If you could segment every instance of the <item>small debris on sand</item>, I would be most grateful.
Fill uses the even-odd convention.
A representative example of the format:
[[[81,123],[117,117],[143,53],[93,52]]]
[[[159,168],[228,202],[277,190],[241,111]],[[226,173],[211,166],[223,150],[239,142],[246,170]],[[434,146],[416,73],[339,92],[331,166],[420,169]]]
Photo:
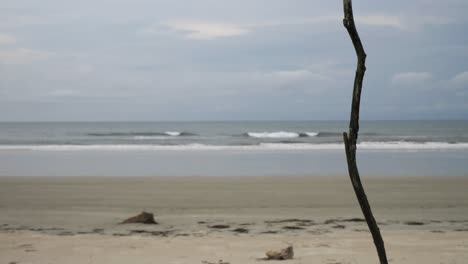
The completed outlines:
[[[298,226],[283,226],[282,229],[289,230],[302,230],[305,228]]]
[[[116,236],[130,236],[130,234],[118,233],[114,233],[111,235]]]
[[[329,219],[325,221],[324,220],[324,224],[328,224],[343,223],[350,222],[359,223],[366,222],[366,220],[362,218],[347,218],[343,219],[337,218],[339,219]]]
[[[214,225],[208,226],[209,228],[218,229],[223,229],[230,228],[230,226],[228,225],[221,224],[218,224]]]
[[[235,228],[237,229],[233,229],[232,231],[238,233],[249,233],[249,230],[245,228]]]
[[[266,260],[284,260],[293,259],[294,254],[292,245],[278,251],[273,251],[273,250],[266,252],[266,256],[267,256]]]
[[[134,223],[151,224],[158,224],[154,219],[154,215],[151,213],[145,212],[140,213],[140,214],[133,217],[131,217],[123,221],[122,224]]]
[[[137,229],[139,230],[130,230],[131,234],[143,234],[157,236],[161,236],[166,237],[173,233],[173,230],[157,231],[143,230]]]
[[[332,228],[339,229],[344,229],[347,227],[344,225],[337,224],[337,225],[332,226]]]
[[[264,231],[259,234],[278,234],[279,232],[280,231],[267,230],[269,231]]]
[[[409,221],[405,222],[406,225],[410,225],[415,226],[425,225],[426,223],[421,222],[417,221]]]
[[[293,218],[293,219],[273,220],[271,220],[263,221],[268,224],[285,223],[300,223],[304,224],[309,223],[314,223],[314,221],[313,220],[305,219],[297,219]]]

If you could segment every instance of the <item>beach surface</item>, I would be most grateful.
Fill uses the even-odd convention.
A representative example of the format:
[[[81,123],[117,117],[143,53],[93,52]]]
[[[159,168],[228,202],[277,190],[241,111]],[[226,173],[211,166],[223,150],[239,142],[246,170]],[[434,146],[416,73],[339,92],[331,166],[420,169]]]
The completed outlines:
[[[266,251],[280,249],[293,244],[295,258],[284,263],[378,263],[372,240],[347,177],[289,177],[0,177],[0,263],[201,263],[205,261],[217,264],[219,260],[231,263],[261,263]],[[364,177],[363,181],[386,244],[389,259],[394,263],[467,263],[468,254],[468,177]],[[158,225],[120,224],[125,219],[143,211],[154,213]]]

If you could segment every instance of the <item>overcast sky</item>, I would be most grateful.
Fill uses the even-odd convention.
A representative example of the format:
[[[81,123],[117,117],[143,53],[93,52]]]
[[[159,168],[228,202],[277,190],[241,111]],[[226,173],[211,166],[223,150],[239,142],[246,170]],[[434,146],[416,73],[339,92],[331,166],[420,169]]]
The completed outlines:
[[[163,0],[2,0],[0,6],[0,121],[159,120],[345,120],[349,115],[356,58],[352,44],[342,23],[342,1],[282,0],[199,0],[193,1]],[[354,0],[353,4],[358,29],[368,56],[362,99],[362,119],[467,119],[468,112],[468,0],[427,1],[417,0],[376,1],[372,0]]]

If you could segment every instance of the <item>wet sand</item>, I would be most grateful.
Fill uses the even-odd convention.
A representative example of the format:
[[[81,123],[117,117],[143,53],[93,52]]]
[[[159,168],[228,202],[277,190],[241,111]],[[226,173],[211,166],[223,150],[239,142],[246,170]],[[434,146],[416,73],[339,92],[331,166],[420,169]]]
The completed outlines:
[[[214,262],[222,259],[231,263],[258,263],[266,251],[294,244],[295,258],[289,263],[376,263],[377,259],[371,239],[347,177],[0,177],[0,258],[3,263],[130,263],[200,263],[204,260]],[[466,263],[468,256],[468,177],[432,177],[377,177],[363,180],[387,246],[389,258],[396,263]],[[123,220],[142,211],[154,212],[158,225],[118,224]]]

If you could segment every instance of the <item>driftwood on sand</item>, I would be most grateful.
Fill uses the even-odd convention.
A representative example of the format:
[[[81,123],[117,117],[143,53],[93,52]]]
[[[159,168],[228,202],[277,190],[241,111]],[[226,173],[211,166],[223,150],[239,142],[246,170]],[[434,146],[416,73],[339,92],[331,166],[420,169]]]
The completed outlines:
[[[154,220],[154,216],[152,213],[144,212],[143,212],[138,215],[131,217],[120,223],[122,224],[135,223],[150,224],[159,224]]]
[[[269,250],[271,251],[266,252],[266,256],[267,256],[266,260],[284,260],[293,259],[294,254],[292,245],[278,251]]]

